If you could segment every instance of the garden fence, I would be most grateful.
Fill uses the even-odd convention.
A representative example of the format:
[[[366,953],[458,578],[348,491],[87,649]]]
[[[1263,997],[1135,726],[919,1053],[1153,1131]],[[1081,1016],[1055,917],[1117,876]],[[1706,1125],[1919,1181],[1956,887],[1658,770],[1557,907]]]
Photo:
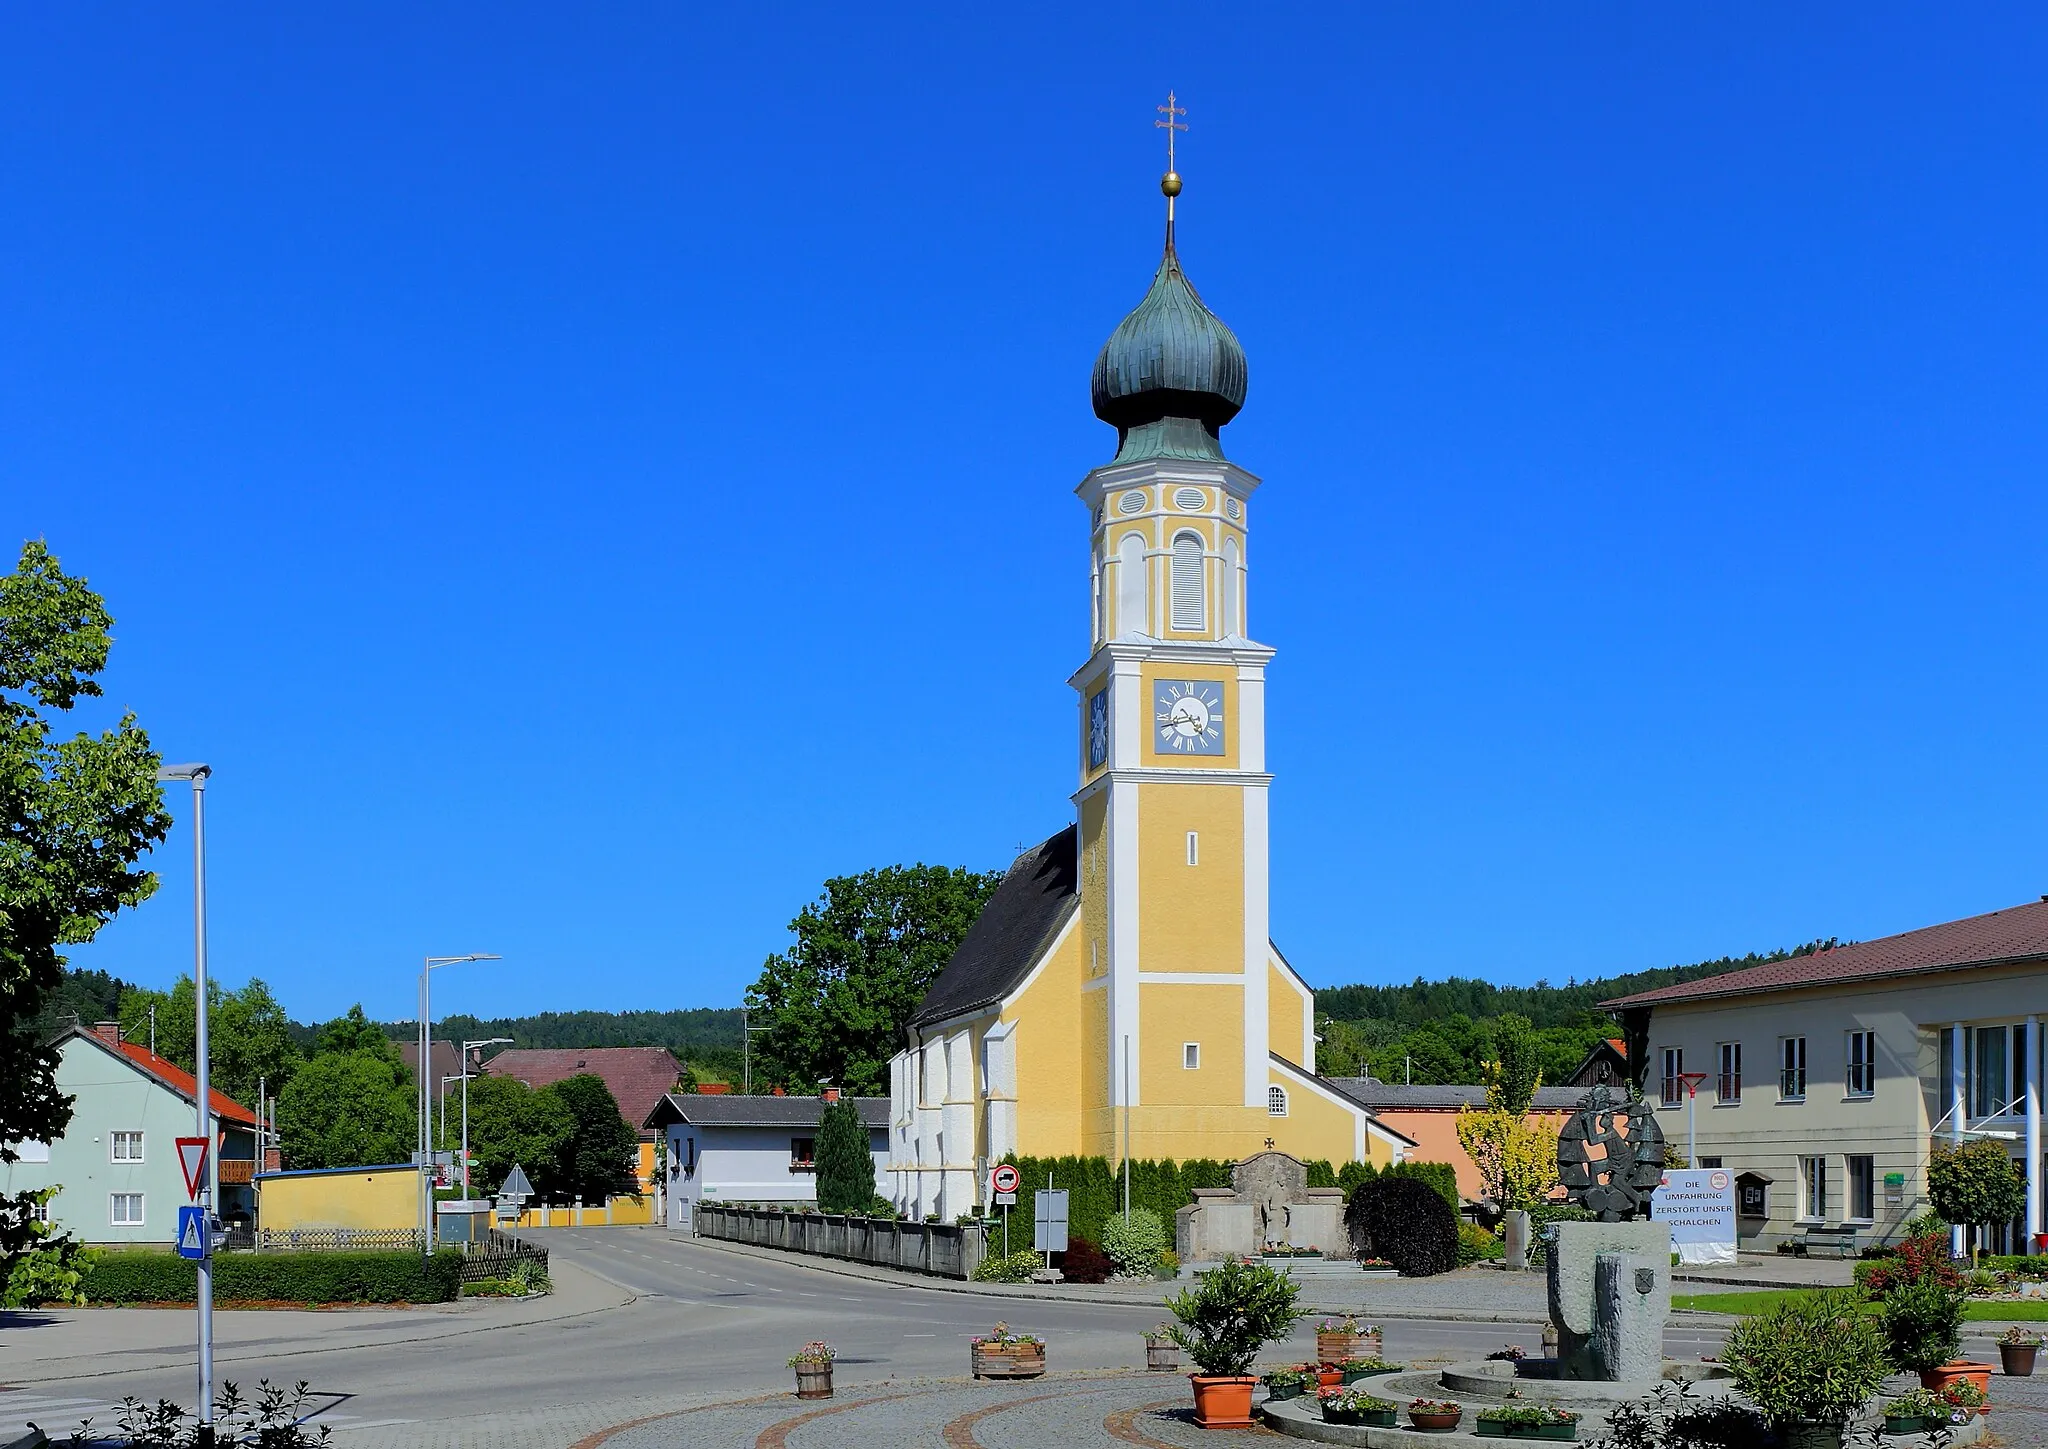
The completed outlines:
[[[694,1219],[697,1236],[825,1256],[958,1279],[968,1279],[987,1253],[987,1228],[979,1224],[951,1225],[822,1213],[735,1207],[700,1202],[695,1205]]]

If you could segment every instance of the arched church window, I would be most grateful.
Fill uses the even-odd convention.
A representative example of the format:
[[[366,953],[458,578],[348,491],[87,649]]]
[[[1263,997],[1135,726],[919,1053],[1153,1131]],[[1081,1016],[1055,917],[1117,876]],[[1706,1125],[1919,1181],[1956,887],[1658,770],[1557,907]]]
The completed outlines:
[[[1273,1117],[1284,1117],[1288,1115],[1288,1096],[1285,1088],[1278,1085],[1271,1085],[1268,1091],[1268,1105],[1269,1115]]]
[[[1171,553],[1171,625],[1177,631],[1203,631],[1206,627],[1206,612],[1204,592],[1203,545],[1200,535],[1185,531],[1174,538]]]
[[[1117,552],[1117,608],[1116,631],[1121,638],[1146,633],[1144,537],[1133,532],[1122,539]]]
[[[1236,539],[1225,540],[1223,552],[1224,559],[1223,582],[1223,633],[1227,636],[1242,636],[1244,632],[1242,622],[1242,579],[1239,563],[1239,551]]]

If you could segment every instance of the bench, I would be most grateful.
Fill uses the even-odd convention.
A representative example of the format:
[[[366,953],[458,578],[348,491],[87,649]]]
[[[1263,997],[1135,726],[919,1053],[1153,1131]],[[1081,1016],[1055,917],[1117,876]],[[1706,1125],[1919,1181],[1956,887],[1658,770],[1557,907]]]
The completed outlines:
[[[1816,1226],[1806,1228],[1802,1239],[1794,1242],[1794,1251],[1797,1256],[1811,1256],[1814,1247],[1831,1247],[1840,1259],[1855,1256],[1857,1231],[1854,1227],[1828,1227]]]

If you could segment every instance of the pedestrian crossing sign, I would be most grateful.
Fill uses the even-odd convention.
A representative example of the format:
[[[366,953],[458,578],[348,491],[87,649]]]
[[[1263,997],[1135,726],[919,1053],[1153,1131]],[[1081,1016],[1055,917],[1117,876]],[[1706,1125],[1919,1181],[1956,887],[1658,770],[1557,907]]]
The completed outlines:
[[[179,1207],[178,1215],[177,1253],[184,1258],[198,1260],[209,1256],[211,1241],[206,1208],[195,1205]]]

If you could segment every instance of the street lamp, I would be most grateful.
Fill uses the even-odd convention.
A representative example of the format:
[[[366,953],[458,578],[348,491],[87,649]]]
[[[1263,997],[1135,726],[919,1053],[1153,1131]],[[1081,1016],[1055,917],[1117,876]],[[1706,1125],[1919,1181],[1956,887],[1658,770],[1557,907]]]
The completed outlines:
[[[418,1152],[416,1160],[421,1170],[418,1201],[423,1254],[431,1254],[433,1226],[430,1167],[432,1163],[432,1112],[433,1078],[431,1068],[431,1018],[430,985],[431,971],[444,966],[467,962],[499,960],[500,956],[487,953],[472,953],[455,956],[427,956],[420,974],[418,1044]]]
[[[212,1274],[211,1269],[212,1226],[217,1170],[211,1125],[206,962],[207,954],[203,801],[211,767],[203,762],[159,766],[155,776],[159,782],[190,781],[193,804],[195,907],[195,1098],[198,1136],[207,1141],[207,1179],[200,1188],[205,1250],[197,1261],[198,1403],[199,1422],[197,1441],[201,1449],[211,1449],[214,1443],[213,1394]]]
[[[497,1044],[513,1044],[514,1038],[492,1038],[479,1041],[465,1040],[462,1044],[462,1062],[464,1069],[462,1076],[462,1136],[461,1140],[463,1201],[468,1202],[470,1194],[470,1163],[468,1141],[467,1083],[474,1074],[470,1070],[470,1052],[474,1049]]]

